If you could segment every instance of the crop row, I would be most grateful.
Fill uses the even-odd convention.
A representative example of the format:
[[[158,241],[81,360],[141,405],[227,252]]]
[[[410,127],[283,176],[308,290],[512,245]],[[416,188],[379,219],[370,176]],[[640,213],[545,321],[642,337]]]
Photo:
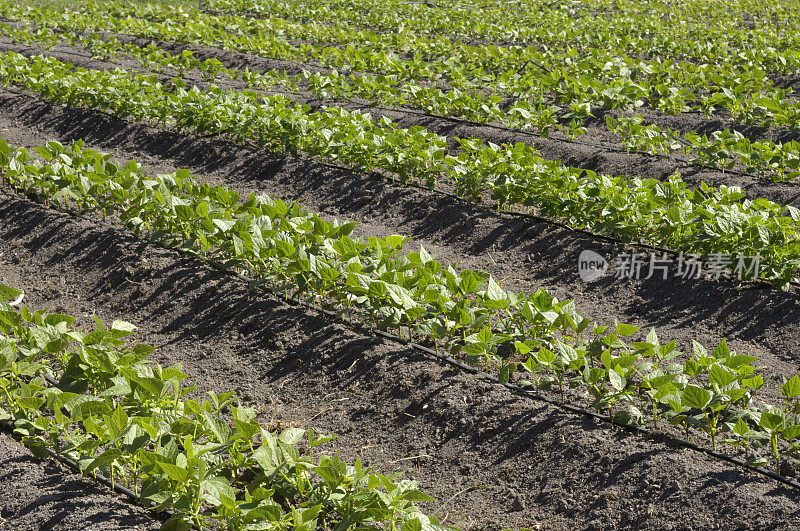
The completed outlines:
[[[592,406],[618,423],[648,424],[656,428],[661,418],[682,429],[688,439],[693,433],[707,433],[715,449],[720,442],[744,449],[752,465],[762,465],[771,457],[779,471],[782,463],[795,463],[800,449],[800,380],[796,375],[782,383],[783,405],[755,404],[754,394],[766,384],[755,357],[731,352],[724,340],[711,353],[695,341],[690,356],[676,350],[674,341],[662,346],[654,330],[642,341],[627,342],[624,338],[639,332],[637,327],[619,323],[612,327],[594,324],[576,311],[573,301],[558,301],[544,290],[528,293],[507,291],[483,271],[458,270],[435,260],[424,250],[403,252],[403,236],[371,237],[366,242],[348,237],[357,224],[329,222],[295,204],[252,194],[244,201],[224,187],[199,184],[184,170],[158,177],[146,176],[134,161],[121,165],[102,153],[83,149],[80,141],[67,148],[56,142],[35,148],[36,159],[25,149],[14,149],[0,141],[0,167],[5,178],[15,189],[71,210],[114,218],[131,230],[156,242],[249,274],[258,283],[338,313],[343,319],[361,321],[384,330],[395,330],[412,340],[420,338],[465,360],[492,368],[505,383],[521,368],[531,380],[519,382],[540,391],[557,388],[563,401],[569,388],[581,388],[595,397]]]
[[[408,83],[400,85],[385,76],[345,76],[335,72],[328,74],[306,72],[292,77],[273,70],[261,73],[225,68],[218,60],[209,59],[200,63],[188,49],[174,56],[151,44],[144,48],[131,44],[124,44],[112,37],[107,39],[92,35],[75,39],[89,51],[106,59],[118,57],[120,52],[139,60],[144,67],[161,72],[170,67],[182,74],[188,70],[198,70],[209,80],[220,74],[232,80],[242,80],[255,89],[279,87],[284,90],[295,92],[301,88],[320,98],[348,101],[352,98],[366,99],[371,105],[385,105],[393,108],[410,107],[445,117],[455,117],[479,123],[492,123],[522,130],[533,128],[546,138],[553,131],[561,131],[574,138],[588,132],[577,117],[573,117],[566,129],[558,120],[566,114],[559,106],[516,101],[503,111],[499,99],[457,90],[447,91]],[[695,154],[689,162],[726,170],[740,164],[749,173],[778,182],[793,181],[800,177],[800,143],[793,141],[776,143],[768,140],[751,141],[736,131],[724,130],[701,134],[689,133],[685,134],[651,125],[642,125],[643,117],[634,116],[620,119],[606,118],[606,129],[619,136],[624,147],[632,151],[669,155],[678,152]],[[773,110],[773,116],[793,116],[792,120],[800,119],[800,103],[788,106],[763,97],[758,104]],[[2,30],[18,37],[23,32],[29,40],[31,33],[0,26]]]
[[[471,98],[482,98],[489,108],[498,107],[507,95],[525,111],[546,109],[551,105],[563,106],[565,117],[585,118],[591,107],[634,109],[645,104],[655,109],[672,114],[696,108],[708,113],[726,110],[737,121],[765,123],[796,128],[799,122],[798,103],[788,97],[787,92],[774,86],[762,70],[751,68],[737,69],[724,63],[676,63],[616,57],[604,47],[580,56],[532,47],[509,47],[459,46],[438,58],[429,58],[417,49],[396,51],[389,45],[352,46],[363,32],[346,30],[335,44],[291,44],[285,35],[287,28],[277,20],[255,21],[240,17],[222,19],[174,7],[103,5],[89,5],[80,13],[19,8],[9,3],[0,3],[0,12],[6,19],[31,21],[43,26],[82,31],[106,31],[208,46],[218,46],[277,59],[313,62],[350,72],[370,72],[384,76],[389,82],[383,89],[390,94],[407,82],[413,86],[403,92],[410,93],[431,89],[430,83],[443,84],[447,95],[438,99],[441,104],[459,100],[458,94],[469,94]],[[366,84],[377,77],[361,74],[354,77]],[[405,46],[431,48],[423,43],[412,41]],[[369,39],[379,38],[369,33]]]
[[[662,60],[715,64],[726,63],[773,72],[793,74],[799,65],[796,7],[792,2],[733,1],[725,4],[691,1],[676,4],[659,0],[642,2],[618,1],[611,8],[607,2],[556,3],[545,0],[510,3],[506,2],[422,3],[378,0],[310,1],[299,4],[271,1],[236,0],[212,0],[204,5],[216,13],[254,13],[268,20],[277,18],[304,23],[367,28],[379,34],[401,33],[409,41],[435,36],[444,36],[458,44],[471,41],[523,44],[550,49],[573,49],[580,55],[597,48],[612,50],[616,53]],[[146,7],[125,11],[145,16],[161,12],[158,8]],[[744,15],[750,15],[753,29],[744,26]]]
[[[452,42],[440,36],[448,34],[447,30],[431,31],[430,10],[423,6],[400,5],[403,14],[394,13],[382,3],[356,2],[353,7],[358,14],[367,13],[396,20],[401,27],[388,31],[393,36],[421,23],[425,31],[402,36],[403,50],[432,63],[447,63],[454,57],[470,54],[464,58],[490,73],[517,70],[529,60],[552,71],[563,65],[568,72],[560,72],[566,81],[579,80],[584,83],[601,80],[607,85],[595,95],[610,97],[618,90],[629,93],[651,86],[647,99],[656,104],[665,99],[665,109],[674,108],[690,89],[702,95],[711,87],[714,99],[723,100],[731,94],[756,93],[766,96],[775,89],[763,70],[778,70],[789,75],[797,69],[785,69],[785,61],[797,61],[796,40],[793,35],[783,44],[789,33],[745,32],[729,26],[739,24],[727,8],[719,11],[728,22],[714,20],[694,28],[692,37],[673,33],[687,30],[686,24],[675,24],[673,6],[667,16],[647,18],[645,23],[624,20],[627,6],[616,6],[614,11],[623,14],[623,20],[608,21],[593,14],[579,15],[552,3],[528,5],[524,20],[514,20],[518,10],[505,4],[494,10],[489,6],[456,6],[452,11],[446,6],[436,6],[437,19],[433,26],[447,22],[464,23],[464,19],[479,18],[472,27],[480,27],[486,23],[486,17],[500,16],[494,23],[513,30],[542,31],[549,35],[538,35],[531,40],[512,40],[532,45],[527,48],[486,44],[467,46],[461,41]],[[331,20],[338,31],[347,31],[339,26],[349,18],[339,2],[305,2],[302,7],[287,9],[283,4],[267,2],[267,11],[274,9],[266,21],[251,22],[254,28],[261,23],[273,23],[278,16],[293,20],[309,21],[309,28],[319,28],[318,20]],[[170,16],[167,10],[148,6],[114,10],[116,14],[142,17],[157,21]],[[681,49],[681,53],[671,54],[658,45],[676,43]],[[685,54],[686,45],[702,46],[702,54]],[[626,86],[607,82],[623,80],[626,76],[635,81]],[[212,9],[227,11],[224,1],[210,4]],[[776,48],[787,57],[776,60]],[[373,29],[382,28],[380,22],[366,26]],[[561,38],[558,43],[548,39],[551,34]],[[586,73],[586,78],[577,77],[578,73]],[[331,34],[334,28],[323,26]],[[608,34],[622,34],[615,39]],[[303,14],[310,9],[314,15]],[[538,54],[524,55],[535,50]]]
[[[105,38],[97,34],[81,35],[62,30],[56,33],[47,28],[33,30],[16,28],[0,23],[0,32],[18,43],[39,45],[49,50],[61,40],[66,44],[83,46],[94,57],[109,61],[124,56],[135,59],[147,70],[164,73],[169,69],[177,71],[181,76],[190,71],[196,70],[209,82],[220,76],[229,80],[240,80],[255,89],[277,89],[283,92],[294,93],[301,90],[320,98],[346,101],[352,98],[361,98],[373,103],[394,107],[407,106],[433,113],[486,123],[493,122],[522,129],[535,128],[547,136],[550,131],[563,129],[557,120],[561,108],[553,105],[535,104],[528,101],[516,101],[505,111],[499,106],[501,99],[456,89],[448,91],[412,83],[398,84],[396,76],[351,74],[308,72],[292,76],[274,69],[263,72],[227,68],[217,59],[197,60],[189,49],[174,55],[151,43],[143,47],[121,42],[113,36]]]
[[[167,67],[182,73],[197,69],[205,78],[212,80],[218,75],[245,82],[254,89],[267,89],[275,87],[292,92],[302,89],[318,97],[346,101],[352,98],[367,99],[370,103],[395,107],[406,106],[446,117],[455,117],[480,123],[493,123],[522,130],[533,128],[546,138],[553,131],[561,131],[573,138],[588,131],[582,124],[591,114],[591,110],[564,109],[556,105],[518,100],[503,110],[500,97],[455,89],[446,91],[411,83],[398,84],[394,76],[346,75],[335,72],[327,74],[305,72],[301,75],[291,76],[272,70],[262,73],[225,68],[217,59],[198,61],[189,50],[172,56],[151,43],[144,48],[131,44],[123,44],[113,37],[105,38],[96,35],[80,36],[63,34],[68,43],[79,43],[95,56],[108,60],[125,54],[136,59],[146,68],[163,72]],[[693,153],[691,162],[725,170],[739,163],[748,173],[775,181],[795,181],[800,175],[800,145],[795,140],[784,143],[765,140],[751,141],[739,133],[727,129],[701,135],[693,133],[682,134],[652,125],[644,126],[642,117],[634,116],[619,120],[607,118],[606,128],[619,136],[623,145],[629,150],[670,155],[676,152]],[[763,127],[773,123],[796,123],[800,118],[800,103],[761,97],[755,102],[762,113],[756,116],[733,96],[729,96],[728,108],[741,109],[733,115],[748,114],[747,122],[758,121]],[[2,25],[0,30],[17,42],[41,44],[48,47],[56,44],[58,37],[48,29],[33,31]],[[712,109],[722,101],[718,97],[705,103]]]
[[[458,139],[460,152],[448,156],[445,139],[420,127],[401,129],[386,117],[374,124],[369,114],[332,107],[314,112],[279,95],[266,97],[247,92],[225,91],[213,87],[207,91],[182,89],[182,82],[168,90],[156,78],[121,71],[72,70],[71,65],[49,58],[27,57],[11,52],[0,57],[0,83],[17,85],[55,102],[71,106],[80,105],[110,112],[119,117],[169,124],[200,134],[223,134],[232,139],[278,151],[300,152],[349,165],[359,171],[381,170],[400,177],[403,182],[417,180],[432,188],[441,177],[453,183],[459,195],[476,200],[488,195],[500,205],[521,205],[535,208],[540,215],[599,233],[611,234],[632,242],[643,241],[695,254],[726,253],[763,257],[763,277],[783,287],[796,278],[800,262],[800,242],[797,238],[800,210],[761,199],[749,200],[738,188],[702,186],[694,191],[676,175],[667,180],[614,177],[574,168],[541,158],[534,148],[524,143],[498,145],[477,140]]]
[[[426,517],[413,503],[432,499],[418,490],[414,482],[372,472],[357,461],[354,465],[324,456],[313,460],[307,452],[334,437],[319,437],[311,430],[291,428],[278,434],[267,431],[258,423],[254,409],[239,406],[233,393],[209,393],[211,399],[197,400],[187,397],[195,388],[178,365],[166,368],[145,360],[154,348],[125,340],[136,328],[128,322],[116,321],[108,328],[96,317],[97,330],[87,332],[74,327],[75,317],[14,307],[7,303],[22,292],[0,284],[0,421],[13,424],[14,432],[37,457],[46,458],[48,449],[75,462],[84,474],[100,472],[135,491],[143,505],[175,513],[161,529],[186,530],[191,528],[298,530],[313,531],[320,528],[350,528],[377,523],[394,530],[444,530],[433,517]]]
[[[735,130],[726,129],[702,134],[690,132],[684,134],[654,125],[645,125],[642,117],[635,116],[616,119],[606,115],[606,128],[620,138],[622,144],[627,150],[655,154],[671,155],[677,152],[693,154],[690,163],[719,169],[723,171],[737,167],[742,167],[746,173],[777,182],[796,182],[800,175],[800,143],[793,140],[786,142],[775,142],[764,140],[751,141]]]

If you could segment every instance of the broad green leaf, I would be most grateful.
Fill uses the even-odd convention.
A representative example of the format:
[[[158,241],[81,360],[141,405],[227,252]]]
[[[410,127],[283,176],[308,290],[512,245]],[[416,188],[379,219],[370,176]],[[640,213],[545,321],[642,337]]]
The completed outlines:
[[[175,481],[182,484],[189,478],[189,472],[183,468],[166,462],[159,462],[158,466],[159,466],[166,476]]]
[[[279,440],[285,443],[290,445],[294,445],[298,444],[305,434],[305,430],[300,428],[288,428],[281,432],[279,436]]]
[[[627,384],[626,380],[623,376],[619,374],[616,369],[609,369],[608,374],[609,380],[613,388],[618,391],[622,391]]]
[[[800,396],[800,378],[795,374],[792,378],[788,379],[785,383],[781,385],[781,392],[785,398],[792,398]]]
[[[175,515],[163,523],[160,528],[160,531],[188,531],[192,529],[192,525],[186,521],[184,516],[180,515]]]
[[[714,384],[722,388],[734,382],[736,378],[735,374],[730,370],[720,365],[712,365],[709,370],[709,381]]]
[[[16,298],[24,293],[22,291],[5,285],[0,285],[0,302],[2,302],[16,299]]]
[[[104,468],[110,466],[115,461],[123,456],[122,450],[115,448],[107,450],[90,462],[83,470],[83,472],[90,472],[97,468]]]
[[[685,406],[702,410],[710,403],[712,396],[710,392],[702,388],[690,384],[686,386],[683,392],[682,403]]]
[[[622,323],[616,323],[616,331],[617,335],[622,336],[629,336],[634,334],[638,332],[639,328],[634,326]]]

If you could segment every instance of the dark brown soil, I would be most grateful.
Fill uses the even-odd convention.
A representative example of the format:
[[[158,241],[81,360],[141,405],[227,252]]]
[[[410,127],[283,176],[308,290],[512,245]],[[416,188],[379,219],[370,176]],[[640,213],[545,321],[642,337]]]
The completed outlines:
[[[0,529],[9,531],[38,530],[61,530],[68,531],[77,529],[108,530],[157,530],[161,525],[141,508],[131,504],[89,478],[81,477],[54,460],[43,462],[33,457],[26,448],[5,432],[0,432]]]

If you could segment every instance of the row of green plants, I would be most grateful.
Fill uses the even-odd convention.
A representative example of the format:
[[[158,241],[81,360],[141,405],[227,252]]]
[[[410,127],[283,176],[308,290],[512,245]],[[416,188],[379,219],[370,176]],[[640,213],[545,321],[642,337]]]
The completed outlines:
[[[654,52],[653,33],[668,43],[675,42],[682,47],[684,39],[671,33],[686,28],[675,24],[675,13],[665,22],[659,17],[649,21],[657,27],[604,21],[598,16],[579,17],[574,13],[558,13],[571,8],[548,3],[528,12],[524,21],[513,22],[516,10],[500,5],[497,13],[506,27],[552,31],[566,39],[558,43],[548,43],[537,38],[526,48],[478,43],[473,47],[441,37],[448,32],[428,32],[431,27],[426,7],[402,5],[401,9],[424,15],[424,34],[415,33],[404,38],[407,47],[414,47],[414,55],[432,63],[447,62],[454,56],[484,66],[488,71],[505,72],[517,69],[529,59],[551,71],[565,65],[569,73],[561,73],[565,81],[579,79],[583,83],[602,81],[606,86],[594,93],[595,103],[618,97],[617,90],[624,93],[618,104],[626,105],[643,89],[647,100],[659,106],[664,99],[664,110],[675,112],[693,97],[688,91],[698,91],[699,107],[707,111],[731,101],[730,112],[737,118],[752,119],[752,113],[764,111],[743,95],[761,93],[761,97],[777,94],[762,65],[752,57],[741,65],[742,56],[728,57],[732,49],[746,54],[756,47],[753,34],[740,31],[737,44],[719,40],[720,34],[728,33],[730,22],[719,29],[710,22],[715,31],[698,31],[705,53],[719,51],[724,53],[713,60],[708,56],[700,60],[695,56],[673,55]],[[279,3],[268,6],[277,8],[264,23],[274,24],[277,15],[292,20],[300,18],[315,29],[317,20],[331,20],[338,29],[347,17],[341,10],[341,3],[308,3],[298,9],[287,9]],[[477,15],[481,19],[476,26],[484,24],[486,5],[478,9],[465,9],[459,6],[437,6],[437,23],[452,17],[460,23]],[[630,30],[649,36],[648,43],[639,49],[614,47],[607,33],[626,33],[617,44],[630,44]],[[114,12],[130,16],[139,16],[158,21],[167,16],[166,11],[147,7]],[[382,17],[398,15],[381,3],[357,2],[355,8]],[[774,61],[775,42],[762,42],[764,49],[757,52],[763,60]],[[307,9],[318,10],[319,18],[300,14]],[[586,35],[598,36],[600,41],[588,45]],[[791,58],[794,48],[788,43],[782,48]],[[608,84],[626,77],[632,78],[628,84]],[[657,57],[644,61],[639,60],[643,54],[655,53]],[[400,15],[401,28],[407,29],[406,20]],[[624,14],[626,8],[639,7],[629,5],[616,9]],[[723,16],[733,19],[726,6]],[[587,27],[599,22],[604,25],[600,28]],[[558,16],[558,20],[549,20],[550,15]],[[535,50],[537,55],[524,55]],[[302,39],[302,33],[294,37]]]
[[[315,1],[296,6],[279,2],[267,2],[269,13],[244,27],[268,28],[277,24],[289,38],[333,43],[332,39],[341,38],[342,32],[355,29],[370,37],[367,42],[390,46],[421,42],[426,44],[428,57],[441,61],[458,54],[458,45],[473,43],[489,47],[495,44],[485,36],[453,35],[449,28],[469,25],[473,30],[491,25],[516,32],[515,38],[495,40],[501,50],[517,44],[523,44],[564,51],[572,48],[583,54],[601,46],[614,51],[618,56],[655,57],[661,60],[690,60],[700,63],[727,62],[773,70],[783,68],[783,72],[790,73],[783,61],[767,53],[770,48],[783,52],[792,50],[797,38],[773,26],[763,25],[757,32],[738,26],[742,19],[727,6],[707,10],[703,17],[707,25],[674,24],[686,17],[697,19],[698,9],[708,5],[704,2],[691,2],[679,9],[670,6],[657,15],[642,13],[641,4],[625,2],[610,10],[601,2],[573,6],[544,1],[526,2],[524,6],[512,6],[503,3],[474,5],[436,5],[436,21],[431,21],[429,6],[403,2],[358,1],[354,2],[325,2]],[[195,11],[186,6],[163,8],[157,5],[112,5],[107,10],[121,16],[133,16],[158,21],[167,14],[184,15]],[[204,4],[218,20],[244,20],[236,15],[237,9],[225,8],[226,0]],[[354,12],[375,18],[368,24],[349,18]],[[784,20],[784,28],[792,28],[797,24],[790,18]],[[606,16],[591,15],[599,8],[606,12]],[[391,20],[392,27],[385,27],[380,19]],[[748,48],[760,46],[765,49],[752,52]],[[255,2],[237,2],[243,5],[259,5]],[[794,56],[787,54],[783,59],[790,62]],[[697,49],[697,53],[687,53],[689,47]],[[695,41],[683,43],[687,38]]]
[[[417,489],[415,482],[374,472],[357,461],[349,465],[337,457],[320,456],[317,446],[334,438],[295,428],[272,433],[259,424],[254,409],[241,406],[233,393],[210,393],[206,399],[197,398],[196,387],[178,365],[165,368],[146,359],[154,348],[129,341],[135,327],[125,321],[114,321],[109,328],[96,318],[96,330],[77,329],[74,316],[13,307],[8,302],[23,292],[0,284],[0,422],[10,423],[14,432],[37,457],[46,458],[51,451],[76,463],[83,474],[100,474],[133,490],[145,506],[173,513],[161,530],[216,529],[304,530],[331,529],[353,529],[371,525],[399,531],[445,530],[434,517],[425,515],[415,503],[433,500]]]
[[[505,110],[501,108],[502,98],[454,89],[449,91],[407,83],[398,86],[396,77],[382,76],[309,73],[291,76],[271,70],[264,73],[227,68],[217,59],[197,60],[189,49],[173,56],[151,43],[144,47],[122,43],[114,37],[105,38],[95,34],[86,35],[62,34],[68,44],[80,44],[96,57],[109,60],[125,55],[135,58],[147,69],[163,73],[169,68],[182,76],[188,71],[197,71],[209,82],[220,76],[232,80],[241,80],[256,89],[277,89],[294,93],[302,89],[318,97],[346,101],[356,97],[366,99],[371,103],[393,107],[408,106],[430,113],[485,123],[495,123],[522,130],[532,128],[547,138],[552,131],[560,131],[573,138],[588,131],[583,125],[583,119],[591,115],[591,110],[583,109],[579,114],[552,104],[534,104],[528,101],[516,101]],[[669,155],[676,152],[693,153],[691,162],[726,170],[735,166],[759,177],[781,182],[792,182],[800,176],[800,145],[795,140],[784,143],[765,140],[751,141],[736,131],[722,130],[709,134],[681,133],[653,125],[644,125],[641,115],[618,119],[607,117],[606,128],[620,137],[622,145],[628,150]],[[2,24],[0,30],[17,42],[53,46],[59,38],[49,29],[33,31],[15,28]],[[800,116],[796,103],[791,104],[761,97],[757,103],[775,116]]]
[[[593,395],[592,406],[617,423],[659,426],[668,423],[680,428],[686,438],[706,433],[713,447],[741,448],[752,466],[773,462],[778,471],[796,466],[800,442],[800,380],[796,375],[781,384],[782,404],[773,405],[754,400],[767,381],[756,357],[732,352],[723,340],[712,352],[694,341],[691,354],[680,353],[674,341],[663,345],[653,330],[642,340],[626,340],[640,330],[627,324],[599,325],[577,311],[573,301],[559,301],[543,289],[532,293],[506,291],[489,275],[479,270],[460,270],[436,260],[422,248],[409,252],[402,248],[408,239],[395,235],[364,240],[349,238],[357,224],[325,220],[299,206],[263,195],[242,198],[225,187],[197,183],[186,170],[155,177],[144,174],[137,163],[119,164],[108,155],[82,148],[80,141],[66,147],[54,141],[35,148],[33,158],[26,148],[11,148],[0,141],[0,167],[5,180],[18,191],[74,211],[110,218],[148,239],[250,275],[257,284],[304,301],[315,308],[336,312],[342,319],[364,323],[414,341],[422,341],[497,374],[502,384],[512,380],[541,392],[558,392],[562,401],[570,399],[570,389],[581,389]]]
[[[461,147],[456,154],[447,154],[447,140],[420,127],[401,128],[385,117],[374,123],[369,114],[335,107],[312,112],[281,95],[263,96],[250,92],[225,91],[214,87],[204,92],[195,87],[188,91],[178,79],[166,88],[154,77],[121,71],[72,70],[71,65],[46,57],[27,57],[11,52],[0,56],[0,83],[19,86],[57,103],[106,111],[122,118],[169,124],[193,133],[224,135],[233,140],[272,150],[307,154],[345,165],[359,171],[382,171],[405,182],[417,181],[433,189],[440,178],[452,182],[458,195],[472,199],[490,198],[500,206],[532,207],[538,215],[599,233],[610,234],[630,242],[644,242],[702,255],[718,252],[762,257],[762,277],[787,289],[800,268],[800,242],[797,237],[800,210],[763,199],[747,199],[739,188],[703,185],[694,190],[676,175],[663,182],[655,179],[616,177],[570,167],[541,158],[535,149],[524,143],[498,145],[472,139],[456,139]]]
[[[800,143],[793,140],[786,142],[774,142],[761,140],[753,141],[736,131],[727,129],[701,134],[690,132],[685,134],[666,128],[645,124],[643,118],[639,116],[616,118],[607,115],[605,120],[607,130],[618,136],[623,146],[629,151],[644,152],[669,156],[675,153],[687,153],[693,155],[688,162],[720,169],[721,171],[740,168],[750,174],[776,182],[796,182],[800,175]]]
[[[253,89],[264,90],[276,89],[286,93],[295,94],[301,91],[323,99],[348,101],[352,98],[367,99],[371,104],[395,107],[406,106],[442,115],[484,123],[493,122],[522,129],[534,128],[547,137],[553,129],[572,134],[586,132],[578,120],[572,120],[566,128],[558,122],[562,109],[556,105],[534,104],[528,101],[517,101],[504,111],[500,106],[502,99],[498,96],[488,96],[456,89],[448,91],[412,83],[397,84],[397,76],[355,74],[345,75],[335,71],[327,74],[305,71],[301,74],[289,75],[273,69],[265,72],[227,68],[215,57],[200,61],[190,49],[173,55],[152,43],[143,47],[121,42],[114,36],[105,37],[98,34],[82,34],[61,30],[58,34],[47,28],[18,28],[0,23],[0,31],[17,43],[40,46],[49,49],[60,43],[81,46],[96,58],[107,61],[128,57],[138,61],[146,70],[163,74],[174,73],[183,78],[189,72],[196,72],[207,82],[219,79],[243,82]]]
[[[634,1],[628,0],[618,1],[611,5],[603,0],[568,3],[539,0],[520,2],[488,1],[477,3],[428,2],[418,3],[399,0],[340,0],[336,1],[312,0],[301,4],[267,0],[212,0],[203,6],[215,13],[242,13],[259,16],[266,20],[280,19],[309,24],[366,28],[382,34],[405,33],[407,40],[417,40],[425,37],[442,36],[455,41],[483,44],[522,44],[562,50],[573,49],[582,54],[598,47],[635,57],[714,64],[727,63],[788,74],[795,72],[798,64],[797,11],[795,3],[790,1],[735,0],[724,4],[699,0],[676,3],[663,0]],[[155,11],[146,7],[136,11],[144,16]],[[744,21],[748,16],[751,28]]]
[[[305,90],[318,97],[344,101],[354,98],[366,99],[371,103],[394,107],[407,106],[448,117],[456,117],[481,123],[496,123],[523,130],[531,127],[547,138],[551,131],[561,131],[572,137],[589,132],[575,116],[566,128],[559,122],[563,109],[557,106],[517,101],[505,110],[500,108],[501,99],[455,90],[449,92],[407,83],[395,89],[395,81],[385,76],[345,76],[338,73],[324,74],[318,72],[292,76],[282,75],[273,70],[261,73],[226,68],[218,60],[210,59],[201,62],[188,50],[172,55],[151,44],[144,48],[131,44],[123,44],[112,37],[105,39],[97,35],[74,39],[94,55],[107,59],[113,59],[124,53],[139,60],[145,68],[162,72],[167,68],[175,70],[181,75],[190,70],[197,70],[209,81],[221,75],[231,80],[242,80],[255,89],[278,88],[291,91]],[[690,162],[726,170],[739,166],[749,173],[778,182],[795,181],[800,175],[800,142],[790,141],[785,143],[762,140],[752,141],[735,131],[721,130],[710,134],[682,133],[652,125],[644,125],[641,115],[616,119],[606,116],[606,128],[620,137],[622,145],[628,150],[669,156],[677,152],[694,154]],[[765,98],[760,103],[775,110],[800,116],[800,103],[789,107]],[[16,36],[22,33],[30,39],[31,33],[6,27],[1,29]]]
[[[751,67],[739,68],[726,63],[710,62],[699,64],[617,57],[605,47],[595,49],[591,54],[529,47],[456,46],[440,57],[429,57],[419,50],[432,47],[417,40],[399,39],[399,43],[378,44],[370,41],[379,38],[374,33],[366,32],[369,42],[357,47],[365,31],[342,28],[334,44],[292,44],[286,24],[280,20],[256,21],[240,17],[225,19],[170,6],[89,4],[80,12],[46,11],[0,3],[0,12],[7,19],[29,21],[41,26],[82,31],[106,31],[208,46],[218,46],[278,59],[314,62],[355,75],[342,77],[358,92],[360,83],[373,84],[382,75],[389,83],[377,83],[389,98],[407,83],[413,85],[399,95],[422,93],[439,107],[463,107],[482,114],[481,104],[496,113],[505,97],[511,97],[523,114],[540,114],[554,104],[563,107],[561,118],[583,120],[593,107],[633,109],[645,104],[661,112],[676,113],[697,108],[709,114],[724,110],[738,121],[796,128],[798,124],[798,105],[785,90],[777,88],[763,70]],[[455,46],[448,40],[439,38],[442,45]],[[410,50],[396,50],[401,43]],[[467,106],[460,100],[465,98],[472,103]]]

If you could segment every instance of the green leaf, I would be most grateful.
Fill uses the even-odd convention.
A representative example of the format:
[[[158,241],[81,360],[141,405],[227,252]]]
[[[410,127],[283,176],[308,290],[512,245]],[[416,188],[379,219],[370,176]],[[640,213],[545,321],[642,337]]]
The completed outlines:
[[[783,423],[785,419],[782,415],[775,413],[765,411],[761,413],[761,417],[759,421],[759,426],[770,432],[777,431]]]
[[[288,428],[281,432],[279,436],[279,440],[287,444],[291,445],[295,445],[299,443],[302,439],[305,434],[305,430],[300,428]]]
[[[189,531],[192,527],[190,523],[185,520],[183,516],[179,515],[175,515],[162,524],[159,531]]]
[[[714,357],[719,360],[723,360],[729,358],[731,354],[727,344],[724,338],[715,349],[713,353]]]
[[[768,463],[768,459],[764,457],[755,457],[745,462],[745,465],[749,467],[762,467]]]
[[[536,357],[538,362],[548,367],[554,360],[555,362],[556,357],[554,353],[548,349],[541,347],[538,352]]]
[[[741,381],[742,385],[749,389],[756,390],[760,389],[764,385],[764,381],[762,375],[756,375],[755,377],[749,378],[744,379]]]
[[[220,231],[224,233],[228,233],[232,229],[236,222],[230,220],[214,219],[213,218],[212,222]]]
[[[126,321],[120,320],[114,320],[111,327],[111,330],[116,330],[126,332],[134,332],[137,328],[136,326]]]
[[[24,293],[22,291],[5,285],[0,285],[0,302],[3,302],[15,299],[20,295]]]
[[[709,372],[709,381],[714,384],[722,388],[734,382],[736,378],[735,374],[730,370],[720,365],[715,364],[710,367]]]
[[[421,502],[432,501],[435,499],[431,497],[416,489],[412,489],[404,492],[396,499],[405,499],[410,501]]]
[[[189,472],[183,468],[169,463],[163,462],[159,462],[158,465],[167,477],[182,484],[187,480],[189,476]]]
[[[109,418],[109,426],[111,430],[114,437],[118,437],[128,426],[128,416],[125,412],[121,406],[118,406]]]
[[[750,429],[747,423],[744,419],[740,417],[737,421],[733,428],[734,433],[740,437],[744,437],[750,430]]]
[[[617,335],[622,336],[629,336],[634,334],[639,331],[639,328],[634,326],[622,323],[616,323],[616,329]]]
[[[531,347],[524,343],[517,341],[515,341],[514,346],[515,344],[515,348],[521,355],[525,355],[532,351],[532,347]]]
[[[507,294],[497,283],[494,278],[490,276],[488,282],[487,292],[487,296],[491,299],[497,301],[507,301]]]
[[[227,443],[230,436],[231,431],[229,426],[219,418],[213,415],[209,412],[205,410],[203,417],[206,421],[206,425],[216,437],[216,442],[223,443]]]
[[[784,440],[790,441],[800,436],[800,425],[794,425],[786,428],[782,431],[781,436]]]
[[[61,323],[66,323],[67,327],[68,326],[72,325],[76,319],[72,316],[56,313],[49,314],[44,318],[44,323],[49,325],[56,326]]]
[[[610,369],[608,373],[609,380],[613,388],[618,391],[622,391],[625,387],[627,383],[625,378],[618,373],[616,369]]]
[[[422,531],[423,527],[421,522],[419,518],[414,518],[405,522],[402,527],[400,531]]]
[[[275,454],[271,446],[267,444],[262,444],[252,455],[253,459],[258,463],[262,470],[270,470],[275,464]]]
[[[408,310],[417,306],[409,291],[402,287],[395,284],[387,283],[385,285],[393,303],[404,310]]]
[[[702,388],[690,384],[684,389],[682,401],[683,405],[686,406],[702,410],[710,403],[712,396],[710,392]]]
[[[236,493],[228,480],[222,477],[210,477],[201,482],[201,489],[206,493],[203,497],[203,500],[215,506],[223,505],[223,498],[236,499]]]
[[[123,456],[122,450],[116,448],[112,448],[104,452],[89,463],[83,471],[88,473],[97,468],[104,468],[109,466],[116,460]]]
[[[800,379],[798,375],[794,375],[794,376],[785,382],[781,387],[781,391],[784,397],[788,398],[792,398],[800,396]]]
[[[613,362],[612,357],[610,350],[606,349],[602,353],[600,357],[601,362],[606,369],[611,370],[613,366]]]

